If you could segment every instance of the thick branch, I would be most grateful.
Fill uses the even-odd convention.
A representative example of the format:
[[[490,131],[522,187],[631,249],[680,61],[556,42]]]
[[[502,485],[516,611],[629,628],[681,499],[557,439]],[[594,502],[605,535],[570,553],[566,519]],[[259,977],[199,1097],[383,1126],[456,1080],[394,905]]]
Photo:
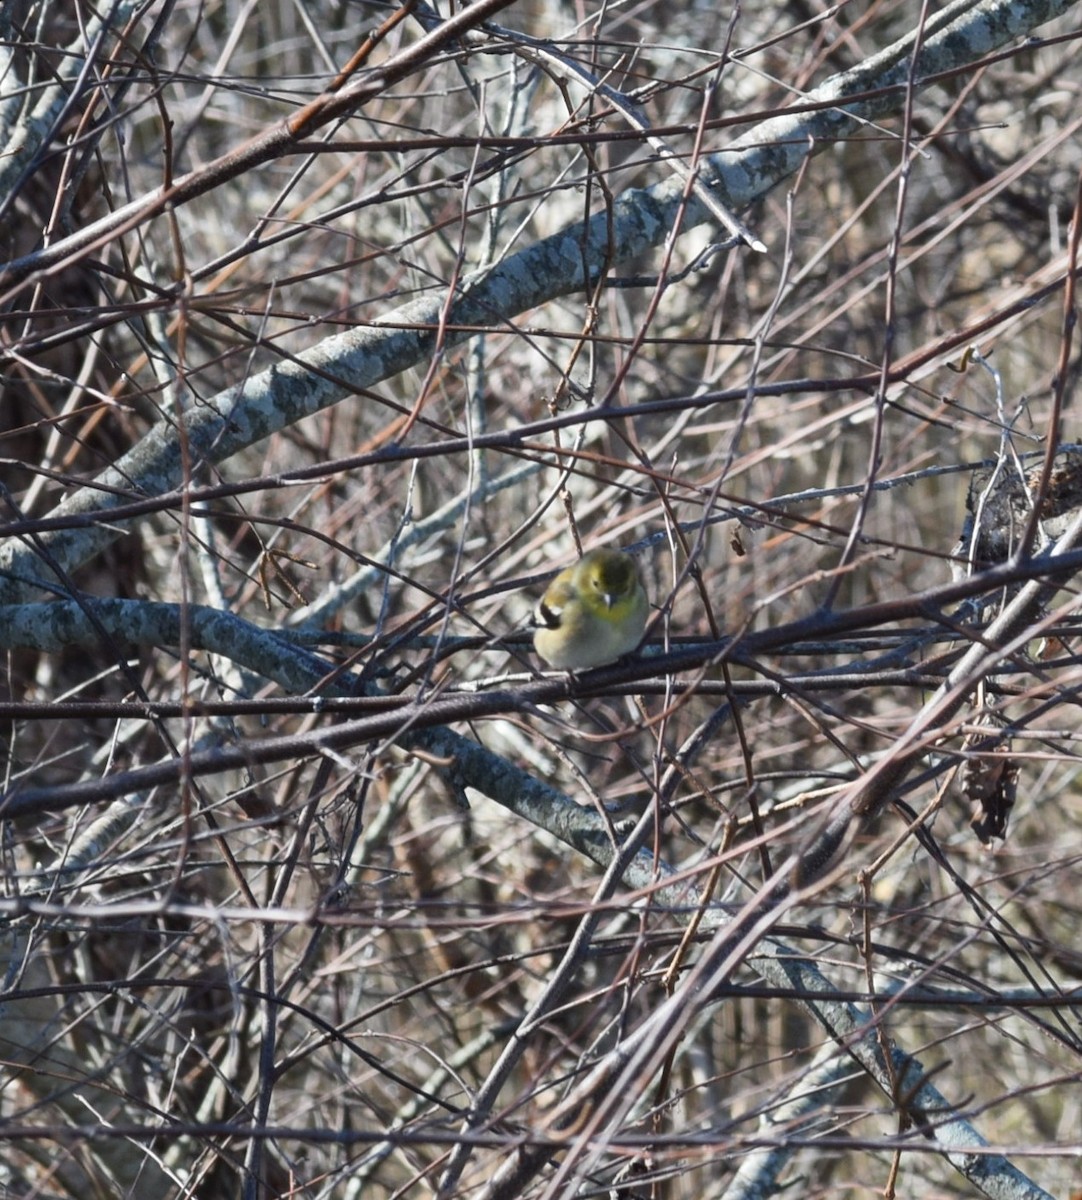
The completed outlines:
[[[377,324],[333,336],[300,358],[282,362],[209,399],[181,418],[182,434],[173,421],[162,421],[93,486],[66,498],[54,516],[109,510],[133,491],[155,496],[179,486],[193,462],[220,463],[287,426],[431,357],[440,330],[492,325],[593,283],[605,265],[635,257],[665,242],[682,211],[685,230],[708,219],[708,210],[693,197],[686,199],[684,181],[669,179],[650,188],[625,193],[608,213],[571,226],[463,281],[452,305],[445,312],[445,298],[438,293],[407,304]],[[730,209],[740,210],[767,193],[824,143],[849,134],[864,120],[897,109],[903,101],[913,37],[907,38],[855,69],[828,80],[804,99],[826,107],[770,119],[745,135],[733,148],[708,159],[713,183]],[[924,41],[916,71],[919,78],[964,65],[1072,7],[1074,0],[1052,0],[1031,4],[986,0],[982,4],[956,3],[934,18],[938,31]],[[0,548],[0,603],[29,599],[41,582],[55,585],[54,571],[69,573],[117,537],[118,528],[102,524],[81,532],[59,531],[41,539],[54,564],[43,576],[34,545],[14,543]]]

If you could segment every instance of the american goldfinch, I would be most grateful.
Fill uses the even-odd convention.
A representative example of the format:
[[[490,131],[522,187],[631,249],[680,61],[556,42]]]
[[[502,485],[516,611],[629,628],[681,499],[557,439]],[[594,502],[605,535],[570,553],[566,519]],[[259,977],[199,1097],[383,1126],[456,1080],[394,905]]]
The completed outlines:
[[[614,662],[637,647],[642,637],[648,614],[648,599],[635,562],[628,554],[619,551],[600,549],[588,552],[577,563],[561,572],[551,583],[536,608],[533,619],[535,648],[540,657],[552,668],[579,671]]]

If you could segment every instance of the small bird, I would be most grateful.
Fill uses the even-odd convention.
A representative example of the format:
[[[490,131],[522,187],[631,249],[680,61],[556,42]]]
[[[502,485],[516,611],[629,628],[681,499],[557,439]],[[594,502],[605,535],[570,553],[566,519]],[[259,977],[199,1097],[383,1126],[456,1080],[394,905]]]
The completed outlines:
[[[635,649],[641,640],[649,612],[648,598],[635,562],[628,554],[616,550],[598,549],[589,552],[555,578],[539,602],[532,619],[535,650],[551,668],[573,671],[581,671],[611,663]]]

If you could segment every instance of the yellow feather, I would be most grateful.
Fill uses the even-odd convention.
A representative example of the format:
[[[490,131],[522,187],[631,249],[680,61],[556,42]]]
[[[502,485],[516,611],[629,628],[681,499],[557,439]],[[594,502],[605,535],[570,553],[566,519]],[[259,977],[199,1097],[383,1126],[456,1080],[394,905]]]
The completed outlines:
[[[620,551],[597,549],[589,552],[553,580],[538,605],[534,617],[534,645],[540,657],[552,668],[579,671],[612,663],[637,648],[642,638],[649,612],[648,599],[634,559]]]

